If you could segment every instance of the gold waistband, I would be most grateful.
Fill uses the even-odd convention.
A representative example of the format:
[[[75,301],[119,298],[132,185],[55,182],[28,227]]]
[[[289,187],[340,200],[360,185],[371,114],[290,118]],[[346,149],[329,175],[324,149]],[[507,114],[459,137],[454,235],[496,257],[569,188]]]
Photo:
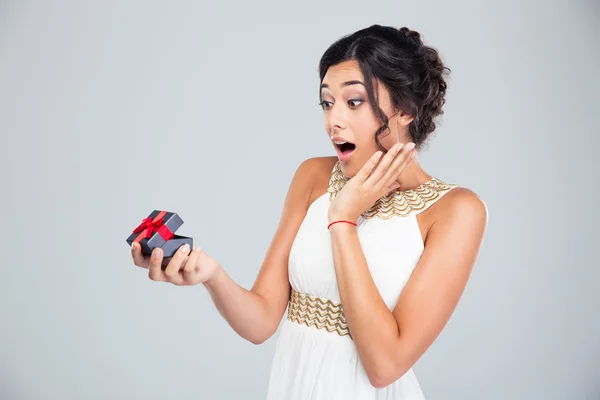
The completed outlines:
[[[290,298],[287,320],[315,327],[319,329],[325,329],[329,332],[337,332],[340,336],[351,335],[341,305],[330,300],[325,300],[292,290]]]

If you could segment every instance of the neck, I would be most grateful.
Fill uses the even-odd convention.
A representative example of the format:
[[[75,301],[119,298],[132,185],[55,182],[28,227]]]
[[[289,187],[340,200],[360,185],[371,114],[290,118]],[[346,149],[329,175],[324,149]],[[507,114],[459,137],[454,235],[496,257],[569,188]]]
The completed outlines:
[[[432,176],[425,172],[418,161],[418,155],[416,160],[411,161],[409,165],[399,174],[397,181],[401,184],[400,190],[404,191],[409,190],[415,189],[432,178]]]

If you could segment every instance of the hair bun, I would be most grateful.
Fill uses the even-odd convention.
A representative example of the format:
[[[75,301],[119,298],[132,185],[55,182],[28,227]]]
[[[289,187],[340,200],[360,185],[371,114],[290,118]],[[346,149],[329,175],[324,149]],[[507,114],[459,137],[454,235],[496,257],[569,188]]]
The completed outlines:
[[[421,39],[421,35],[419,32],[412,30],[406,27],[402,27],[398,29],[398,30],[400,37],[417,49],[423,46],[423,43]]]

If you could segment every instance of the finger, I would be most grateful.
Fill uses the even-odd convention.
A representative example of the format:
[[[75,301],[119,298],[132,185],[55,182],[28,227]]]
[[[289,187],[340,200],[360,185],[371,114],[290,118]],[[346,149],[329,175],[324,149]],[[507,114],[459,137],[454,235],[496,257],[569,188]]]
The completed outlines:
[[[371,156],[363,166],[357,173],[354,177],[357,177],[359,181],[364,182],[369,176],[381,158],[383,153],[380,150]]]
[[[156,281],[166,281],[166,276],[161,268],[163,257],[162,249],[156,247],[152,252],[152,254],[149,263],[149,279]]]
[[[131,252],[133,260],[135,265],[144,268],[148,268],[149,260],[151,258],[143,254],[142,253],[141,245],[137,242],[134,242],[131,247]]]
[[[179,248],[172,257],[169,263],[165,269],[164,273],[166,277],[169,282],[176,283],[175,281],[179,279],[183,279],[180,272],[181,268],[184,263],[186,258],[190,252],[190,248],[187,243],[179,247]]]
[[[185,282],[191,282],[196,272],[197,265],[201,255],[202,255],[202,249],[198,246],[194,246],[193,250],[190,254],[183,268],[182,275]]]
[[[397,181],[393,181],[392,184],[387,187],[387,191],[394,191],[400,187],[401,186],[399,182]]]
[[[385,156],[382,157],[379,163],[365,181],[365,183],[370,184],[374,186],[380,182],[383,175],[388,169],[393,160],[397,157],[396,156],[404,146],[402,143],[397,143],[396,145],[392,146]]]

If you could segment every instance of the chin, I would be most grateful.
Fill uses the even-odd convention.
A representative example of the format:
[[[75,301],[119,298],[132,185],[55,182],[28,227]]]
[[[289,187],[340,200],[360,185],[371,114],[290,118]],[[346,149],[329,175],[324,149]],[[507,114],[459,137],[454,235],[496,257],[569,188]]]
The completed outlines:
[[[349,179],[353,177],[356,173],[356,171],[354,171],[354,168],[348,166],[343,163],[340,163],[340,168],[344,176]]]

